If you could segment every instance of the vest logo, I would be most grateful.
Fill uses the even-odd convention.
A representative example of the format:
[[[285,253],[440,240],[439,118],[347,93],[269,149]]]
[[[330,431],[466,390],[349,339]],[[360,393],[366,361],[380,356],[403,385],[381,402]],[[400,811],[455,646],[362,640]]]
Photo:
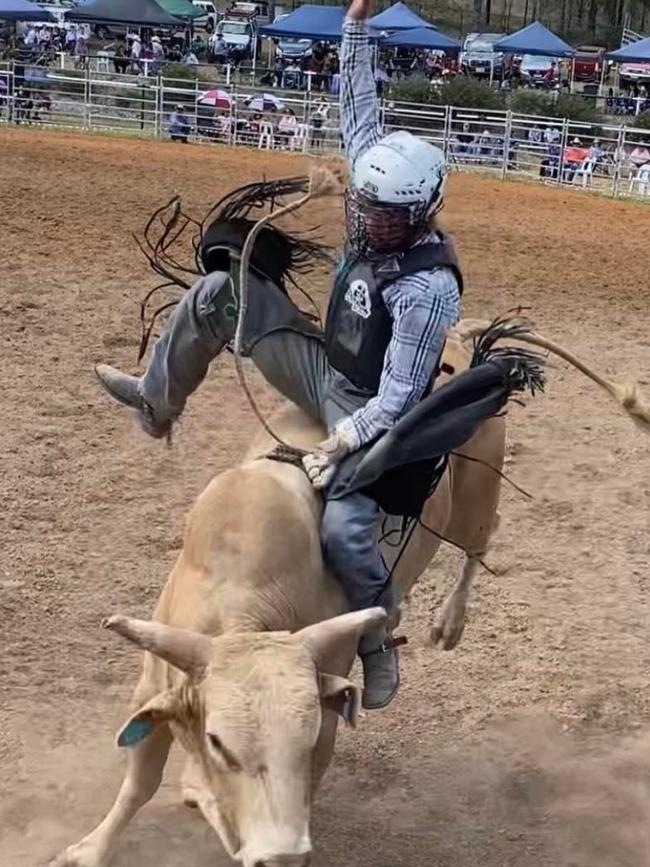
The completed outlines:
[[[365,281],[359,279],[352,281],[345,294],[345,299],[350,306],[353,312],[365,319],[370,318],[372,309],[369,288]]]

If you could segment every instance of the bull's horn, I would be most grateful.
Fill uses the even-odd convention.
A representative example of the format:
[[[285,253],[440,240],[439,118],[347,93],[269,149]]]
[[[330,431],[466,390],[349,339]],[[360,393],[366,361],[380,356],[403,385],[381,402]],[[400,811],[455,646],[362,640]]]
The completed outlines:
[[[103,620],[100,626],[117,632],[143,649],[155,654],[176,667],[188,673],[196,673],[205,667],[209,661],[212,650],[212,641],[208,636],[188,630],[174,628],[155,621],[147,621],[116,615]]]
[[[342,644],[349,642],[356,645],[363,634],[384,624],[387,618],[387,612],[382,607],[375,607],[341,615],[306,627],[297,634],[308,646],[316,662],[319,666],[340,654]]]

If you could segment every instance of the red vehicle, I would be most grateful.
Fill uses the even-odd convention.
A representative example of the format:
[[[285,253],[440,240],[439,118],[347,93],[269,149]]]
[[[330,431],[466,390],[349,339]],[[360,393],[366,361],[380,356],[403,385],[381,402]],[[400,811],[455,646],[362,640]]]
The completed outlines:
[[[601,75],[603,66],[605,62],[606,48],[595,46],[584,45],[577,47],[574,63],[575,63],[575,71],[574,76],[576,80],[587,81],[598,81]]]

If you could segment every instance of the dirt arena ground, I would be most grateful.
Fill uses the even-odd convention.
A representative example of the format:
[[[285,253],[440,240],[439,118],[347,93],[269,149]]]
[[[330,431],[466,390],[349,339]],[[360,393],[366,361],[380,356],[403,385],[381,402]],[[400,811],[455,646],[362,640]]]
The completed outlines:
[[[113,611],[147,617],[180,544],[183,517],[210,477],[236,460],[256,425],[234,382],[231,359],[221,359],[186,413],[172,450],[141,438],[93,384],[92,364],[101,359],[134,370],[138,339],[138,301],[151,278],[131,239],[155,207],[177,192],[199,213],[233,185],[260,177],[297,173],[305,162],[295,156],[6,129],[1,130],[0,249],[2,432],[0,587],[0,863],[5,867],[35,866],[92,828],[113,800],[124,759],[112,745],[140,665],[137,652],[97,627]],[[551,369],[547,394],[511,411],[509,473],[535,496],[531,502],[504,487],[501,529],[488,559],[498,576],[480,575],[464,640],[448,655],[426,643],[432,615],[457,568],[458,554],[444,550],[420,584],[406,612],[407,646],[401,698],[386,712],[365,716],[356,732],[344,732],[314,815],[315,865],[443,867],[643,867],[650,864],[649,524],[650,460],[648,442],[596,389],[560,363]],[[456,236],[466,272],[466,316],[490,316],[521,304],[530,306],[538,326],[609,375],[638,374],[650,395],[649,209],[583,194],[454,174],[442,222]],[[129,827],[115,862],[123,867],[224,867],[228,863],[212,830],[179,802],[177,755],[158,796]],[[341,239],[341,215],[333,203],[312,214],[334,244]]]

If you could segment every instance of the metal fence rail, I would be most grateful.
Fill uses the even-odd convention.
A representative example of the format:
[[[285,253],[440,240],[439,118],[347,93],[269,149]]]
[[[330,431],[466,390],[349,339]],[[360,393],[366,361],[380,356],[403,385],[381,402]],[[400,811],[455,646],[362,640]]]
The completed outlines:
[[[7,64],[0,66],[0,122],[116,133],[160,139],[168,136],[169,117],[178,105],[182,105],[189,122],[189,138],[199,141],[264,149],[336,154],[341,148],[338,101],[323,92],[273,89],[271,96],[280,103],[275,112],[250,100],[263,97],[264,91],[250,83],[218,84],[151,76],[121,75],[93,70],[30,69]],[[385,130],[406,129],[443,148],[453,169],[479,171],[502,179],[511,176],[619,197],[633,197],[650,201],[650,130],[606,124],[597,125],[503,111],[416,104],[384,100],[380,106]],[[215,108],[202,103],[204,91],[217,88],[223,93],[223,104]]]

